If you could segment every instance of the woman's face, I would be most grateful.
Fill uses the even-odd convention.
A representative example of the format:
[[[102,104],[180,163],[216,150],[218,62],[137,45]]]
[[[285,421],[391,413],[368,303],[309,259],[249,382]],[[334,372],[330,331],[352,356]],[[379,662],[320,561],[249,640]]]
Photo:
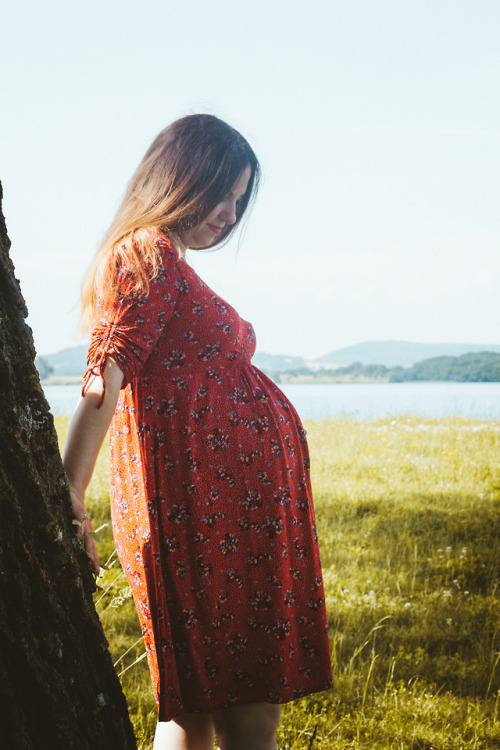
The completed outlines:
[[[178,232],[179,237],[186,247],[195,249],[209,247],[220,235],[224,227],[235,223],[237,218],[236,213],[237,202],[245,195],[251,175],[251,167],[247,166],[243,171],[223,200],[217,205],[201,223],[191,229]]]

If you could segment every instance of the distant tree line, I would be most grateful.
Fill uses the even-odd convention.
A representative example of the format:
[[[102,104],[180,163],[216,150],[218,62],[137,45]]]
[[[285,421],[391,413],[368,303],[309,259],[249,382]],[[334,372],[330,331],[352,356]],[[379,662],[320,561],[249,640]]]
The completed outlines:
[[[500,354],[491,352],[465,354],[458,357],[445,356],[424,360],[409,368],[392,368],[389,372],[390,382],[415,381],[423,380],[428,381],[484,382],[500,382]]]
[[[364,364],[357,362],[345,367],[341,367],[334,370],[311,370],[305,367],[298,368],[281,372],[270,372],[270,376],[277,382],[345,382],[367,381],[394,382],[421,381],[487,382],[500,382],[500,354],[491,352],[470,353],[459,356],[443,356],[424,360],[408,368],[399,366],[390,367],[380,364]]]

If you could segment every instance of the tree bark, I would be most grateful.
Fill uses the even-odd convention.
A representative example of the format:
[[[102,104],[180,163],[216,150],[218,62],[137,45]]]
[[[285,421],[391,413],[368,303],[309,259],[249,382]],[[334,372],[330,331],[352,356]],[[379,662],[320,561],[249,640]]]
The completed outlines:
[[[34,364],[35,352],[30,328],[24,323],[27,312],[9,255],[10,244],[2,211],[2,187],[0,182],[0,746],[6,750],[127,750],[136,746],[124,696],[113,667],[106,640],[92,602],[94,583],[90,563],[75,532],[67,482],[62,465],[53,421]]]

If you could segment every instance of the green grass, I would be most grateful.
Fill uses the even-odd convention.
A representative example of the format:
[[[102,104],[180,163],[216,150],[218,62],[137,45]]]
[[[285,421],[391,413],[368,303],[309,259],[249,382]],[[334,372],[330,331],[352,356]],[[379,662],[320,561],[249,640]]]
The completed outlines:
[[[281,750],[413,748],[417,750],[500,749],[500,611],[498,586],[500,578],[500,423],[461,419],[435,420],[407,417],[369,422],[338,420],[306,423],[310,444],[317,519],[323,562],[335,683],[335,689],[285,706],[277,740]],[[149,748],[157,719],[134,606],[115,556],[109,571],[104,574],[96,601],[115,661],[123,684],[141,750]],[[106,456],[102,453],[88,495],[88,506],[96,527],[109,521]],[[101,532],[100,554],[104,561],[114,552],[109,526]],[[62,442],[68,420],[59,419],[57,424]]]

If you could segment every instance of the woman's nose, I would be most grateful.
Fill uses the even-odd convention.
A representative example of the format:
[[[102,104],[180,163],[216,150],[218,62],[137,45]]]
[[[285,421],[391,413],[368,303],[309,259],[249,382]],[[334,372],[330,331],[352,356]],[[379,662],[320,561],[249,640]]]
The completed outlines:
[[[225,201],[222,209],[219,215],[220,217],[226,224],[231,225],[235,223],[237,218],[236,213],[236,201],[232,200],[227,200],[229,201]]]

